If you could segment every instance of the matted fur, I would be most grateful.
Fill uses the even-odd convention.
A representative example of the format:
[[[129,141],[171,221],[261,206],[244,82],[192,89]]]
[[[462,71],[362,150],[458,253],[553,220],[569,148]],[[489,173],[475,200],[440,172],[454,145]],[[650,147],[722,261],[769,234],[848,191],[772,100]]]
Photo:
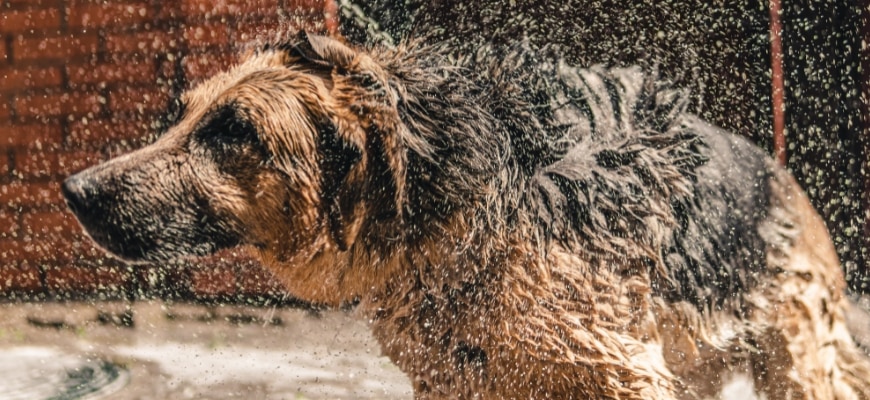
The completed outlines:
[[[411,378],[417,398],[668,399],[714,396],[732,372],[749,371],[769,398],[868,399],[870,370],[844,326],[843,276],[826,231],[793,179],[745,140],[721,131],[685,112],[683,93],[635,69],[583,69],[552,60],[540,60],[529,50],[484,48],[467,58],[449,60],[440,49],[413,44],[359,51],[329,38],[299,34],[255,46],[243,63],[184,94],[181,120],[152,146],[73,176],[64,185],[65,194],[83,225],[98,242],[124,259],[151,261],[206,253],[235,244],[250,244],[295,296],[331,305],[357,301],[388,356]],[[151,218],[166,207],[174,218]]]

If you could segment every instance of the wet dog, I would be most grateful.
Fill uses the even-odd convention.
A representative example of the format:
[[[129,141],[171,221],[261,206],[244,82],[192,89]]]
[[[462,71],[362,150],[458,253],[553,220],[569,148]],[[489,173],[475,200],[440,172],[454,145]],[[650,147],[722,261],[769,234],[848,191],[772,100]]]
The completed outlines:
[[[387,355],[410,376],[417,398],[666,399],[715,396],[731,374],[745,370],[768,398],[868,399],[870,368],[844,326],[843,275],[825,227],[792,177],[747,141],[717,129],[685,111],[685,94],[635,69],[581,69],[556,60],[537,59],[535,53],[521,48],[487,48],[458,59],[439,48],[410,43],[391,49],[358,50],[326,37],[297,34],[256,46],[241,64],[183,94],[180,120],[152,145],[71,176],[62,186],[69,205],[92,238],[116,256],[133,261],[156,261],[207,254],[228,246],[249,245],[294,295],[306,300],[334,305],[356,301]]]

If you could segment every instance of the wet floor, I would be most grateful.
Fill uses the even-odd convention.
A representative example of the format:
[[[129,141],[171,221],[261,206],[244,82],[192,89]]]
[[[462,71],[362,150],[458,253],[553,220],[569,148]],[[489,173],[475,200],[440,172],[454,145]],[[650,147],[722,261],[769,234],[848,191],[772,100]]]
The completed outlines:
[[[275,309],[233,306],[207,307],[194,305],[138,302],[134,303],[49,303],[0,305],[0,399],[335,399],[410,399],[412,395],[409,381],[390,361],[382,356],[366,325],[348,312],[332,311],[317,313],[294,309]]]
[[[384,399],[409,399],[413,397],[409,381],[388,359],[380,355],[380,348],[371,335],[368,326],[351,312],[337,311],[314,312],[290,308],[267,308],[232,306],[209,306],[155,302],[99,302],[95,303],[36,303],[0,304],[0,400],[134,399],[139,400],[188,399]],[[756,400],[751,381],[744,377],[727,384],[720,395],[722,399]],[[870,326],[869,320],[856,323]]]

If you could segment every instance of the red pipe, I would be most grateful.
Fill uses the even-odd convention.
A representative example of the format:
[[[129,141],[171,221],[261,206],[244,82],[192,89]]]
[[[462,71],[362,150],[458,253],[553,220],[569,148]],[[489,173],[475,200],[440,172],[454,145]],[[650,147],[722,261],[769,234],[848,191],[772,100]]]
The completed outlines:
[[[863,266],[859,258],[858,270],[863,278],[870,277],[870,49],[867,45],[870,41],[870,0],[863,0],[858,3],[861,8],[861,26],[864,45],[860,47],[860,57],[862,69],[862,94],[861,103],[862,128],[859,134],[860,141],[863,145],[863,153],[864,201],[863,205],[864,219],[864,252],[859,254],[863,255]],[[859,287],[860,281],[855,281],[855,287]],[[868,290],[862,286],[862,290]]]
[[[784,81],[783,66],[782,39],[781,41],[782,29],[780,21],[781,4],[779,0],[770,0],[770,23],[772,90],[773,124],[773,145],[775,158],[781,165],[785,165],[786,161],[785,119]]]
[[[334,0],[325,0],[322,5],[323,7],[323,11],[324,23],[326,32],[332,35],[335,35],[339,33],[339,9],[338,2]]]

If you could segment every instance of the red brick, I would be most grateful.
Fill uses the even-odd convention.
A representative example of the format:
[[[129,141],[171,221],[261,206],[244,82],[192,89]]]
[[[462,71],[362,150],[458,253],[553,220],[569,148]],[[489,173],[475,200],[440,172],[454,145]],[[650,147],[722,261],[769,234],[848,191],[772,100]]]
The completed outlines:
[[[216,24],[205,24],[186,27],[182,37],[187,41],[189,47],[194,48],[198,48],[212,46],[221,46],[229,43],[229,33],[226,25]]]
[[[100,162],[101,157],[98,153],[82,151],[47,152],[39,151],[20,151],[16,154],[15,161],[15,173],[27,180],[27,179],[47,177],[61,177],[70,175]]]
[[[278,13],[278,0],[228,0],[217,2],[210,0],[183,0],[181,3],[181,11],[190,18],[209,18],[225,16],[251,16],[274,15]]]
[[[62,176],[68,176],[104,161],[103,157],[98,152],[78,151],[66,151],[58,153],[58,168],[56,171]]]
[[[76,236],[81,236],[82,232],[74,216],[69,211],[42,211],[38,212],[23,213],[22,217],[23,233],[32,239],[72,238]]]
[[[84,267],[65,265],[51,266],[45,269],[45,285],[48,290],[54,292],[73,292],[77,293],[90,292],[119,291],[128,288],[132,281],[131,273],[126,267],[116,266]]]
[[[0,260],[7,262],[14,260],[16,263],[22,259],[23,249],[25,242],[16,238],[2,238],[0,241]]]
[[[162,80],[166,82],[172,82],[176,78],[177,72],[177,64],[174,58],[172,59],[167,58],[159,61],[157,69],[159,80]]]
[[[222,296],[235,294],[236,290],[236,280],[234,271],[231,267],[220,263],[214,266],[211,262],[203,261],[202,266],[196,267],[191,269],[191,288],[196,295],[209,297],[212,296]]]
[[[21,226],[19,213],[15,212],[0,211],[0,238],[18,238],[21,234]]]
[[[54,182],[50,183],[30,183],[14,182],[12,183],[0,185],[0,208],[5,207],[12,209],[17,209],[21,208],[26,209],[52,207],[59,207],[64,205],[64,201],[60,193],[59,183]]]
[[[110,2],[105,3],[94,1],[82,1],[72,0],[70,6],[67,7],[69,27],[75,29],[105,27],[111,26],[134,27],[141,25],[153,19],[151,8],[147,3],[143,2],[126,3]]]
[[[108,35],[106,39],[106,48],[109,53],[132,53],[149,55],[165,53],[173,49],[177,49],[179,45],[179,41],[177,37],[162,31],[147,31],[145,32],[125,33]]]
[[[141,121],[129,120],[89,120],[87,121],[76,121],[70,124],[68,140],[69,145],[77,148],[90,147],[98,143],[103,143],[113,140],[117,140],[128,139],[132,141],[138,141],[148,136],[152,129],[147,123]]]
[[[42,287],[39,268],[32,265],[10,265],[8,262],[4,265],[0,266],[0,292],[8,293],[9,292],[28,292],[40,290]]]
[[[120,112],[151,113],[164,110],[167,106],[170,96],[168,90],[156,90],[151,88],[126,86],[113,89],[109,93],[109,103],[110,109],[114,112]]]
[[[46,67],[42,68],[8,68],[0,69],[0,92],[9,92],[27,89],[43,88],[50,87],[56,87],[62,85],[62,74],[59,67]]]
[[[271,272],[255,262],[241,264],[238,273],[238,289],[241,294],[282,294],[287,293],[286,289],[282,286],[278,279]]]
[[[66,61],[70,59],[81,58],[97,53],[99,40],[96,33],[83,33],[76,35],[69,35],[45,37],[41,36],[35,37],[27,37],[19,35],[13,41],[13,47],[14,56],[17,61],[52,60],[61,61]]]
[[[75,92],[71,93],[37,94],[26,96],[20,96],[15,99],[14,107],[18,116],[22,118],[46,116],[85,116],[99,113],[105,100],[101,95],[91,92]]]
[[[28,8],[20,10],[8,10],[0,12],[0,21],[4,22],[0,26],[0,33],[15,33],[41,31],[52,31],[56,32],[60,28],[61,20],[61,14],[59,8]]]
[[[25,180],[31,180],[35,178],[42,178],[56,175],[58,159],[57,154],[53,152],[33,151],[20,151],[16,153],[14,171],[16,175]]]
[[[34,6],[43,7],[56,6],[60,2],[57,0],[8,0],[8,4],[9,3],[14,6]]]
[[[49,240],[31,240],[9,239],[0,239],[0,259],[14,259],[23,263],[23,265],[33,265],[48,262],[67,262],[73,260],[73,247],[71,242],[53,238]]]
[[[267,38],[284,26],[282,22],[276,18],[263,19],[257,20],[257,24],[240,24],[240,26],[232,31],[230,38],[230,43],[246,43],[258,39],[266,37]]]
[[[144,83],[153,83],[156,79],[156,62],[152,60],[135,60],[129,62],[115,62],[108,64],[95,64],[89,63],[70,65],[66,66],[70,86],[76,89],[79,85],[92,84],[96,84],[101,85],[120,82],[133,83],[139,82]]]
[[[62,137],[62,129],[60,125],[56,123],[46,123],[44,124],[38,124],[16,125],[6,124],[0,125],[0,148],[13,147],[28,147],[32,148],[55,147],[61,143]]]
[[[11,108],[7,99],[1,96],[0,97],[0,121],[8,121],[11,116]]]
[[[8,152],[0,153],[0,177],[4,177],[8,176],[11,170],[10,161]]]
[[[207,54],[197,54],[185,56],[182,62],[182,67],[185,72],[185,76],[189,82],[194,82],[212,76],[218,72],[226,70],[235,63],[235,55],[230,53],[209,53]]]
[[[83,232],[72,236],[54,235],[38,238],[24,236],[24,240],[16,240],[6,243],[0,240],[0,259],[5,256],[14,257],[21,261],[21,265],[66,265],[70,263],[93,265],[91,264],[105,263],[107,255],[103,250],[99,248],[89,239],[85,238]]]
[[[6,46],[6,42],[5,38],[1,35],[0,36],[0,64],[5,64],[8,58],[8,50]]]

